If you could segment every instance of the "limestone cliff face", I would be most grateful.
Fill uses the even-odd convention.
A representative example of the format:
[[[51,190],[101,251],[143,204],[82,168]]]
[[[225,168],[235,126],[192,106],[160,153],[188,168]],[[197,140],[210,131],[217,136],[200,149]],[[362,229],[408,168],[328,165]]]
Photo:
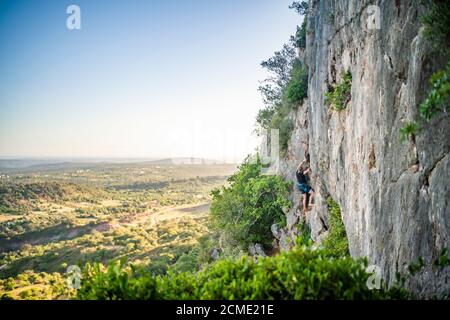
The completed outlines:
[[[450,269],[439,271],[431,266],[444,247],[450,248],[450,117],[445,113],[431,120],[416,138],[406,143],[399,143],[399,130],[405,122],[418,119],[418,106],[426,96],[428,77],[445,64],[444,58],[433,54],[427,42],[420,34],[420,18],[422,7],[416,5],[417,1],[397,0],[371,1],[311,0],[307,24],[307,43],[305,62],[309,70],[308,99],[293,116],[295,127],[290,141],[288,153],[281,165],[282,172],[289,179],[295,180],[294,170],[297,164],[309,149],[313,176],[312,183],[317,195],[315,208],[307,218],[315,242],[326,234],[328,212],[325,201],[329,195],[340,205],[349,241],[351,256],[357,257],[363,256],[382,269],[384,280],[392,285],[396,272],[406,272],[407,266],[423,257],[427,265],[409,284],[412,289],[423,295],[450,293]],[[328,87],[340,82],[346,70],[352,73],[351,101],[343,111],[330,111],[323,101]],[[295,226],[302,217],[298,208],[300,194],[293,190],[294,208],[287,214],[288,226],[282,236],[282,246],[287,247],[287,239],[295,234]],[[368,19],[373,9],[368,10],[370,5],[377,5],[380,10],[380,29],[369,29]]]

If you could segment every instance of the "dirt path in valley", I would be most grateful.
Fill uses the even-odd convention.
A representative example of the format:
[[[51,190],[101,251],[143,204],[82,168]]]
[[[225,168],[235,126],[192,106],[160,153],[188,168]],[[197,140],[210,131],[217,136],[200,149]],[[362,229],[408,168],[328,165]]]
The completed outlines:
[[[133,215],[131,214],[125,218],[106,222],[104,221],[97,223],[93,222],[83,225],[74,225],[66,222],[41,230],[34,231],[8,239],[0,239],[0,253],[17,250],[26,244],[35,245],[42,245],[47,243],[73,239],[93,231],[104,232],[108,232],[121,227],[125,227],[136,226],[144,224],[150,224],[154,226],[161,222],[177,218],[188,217],[195,218],[205,216],[209,209],[211,203],[201,203],[167,207],[155,212],[149,212]]]
[[[156,212],[148,212],[140,214],[125,218],[126,221],[122,220],[119,224],[130,226],[134,226],[145,223],[150,223],[154,226],[158,222],[187,216],[195,218],[195,217],[199,217],[207,213],[210,207],[210,203],[202,203],[200,204],[193,204],[177,206],[173,206],[162,209]]]

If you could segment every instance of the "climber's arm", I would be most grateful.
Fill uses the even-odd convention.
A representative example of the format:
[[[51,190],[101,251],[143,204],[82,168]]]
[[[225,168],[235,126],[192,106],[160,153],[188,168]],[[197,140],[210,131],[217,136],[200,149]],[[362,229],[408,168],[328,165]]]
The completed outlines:
[[[301,162],[300,163],[297,168],[297,171],[301,171],[300,170],[302,166],[306,161],[306,159]]]

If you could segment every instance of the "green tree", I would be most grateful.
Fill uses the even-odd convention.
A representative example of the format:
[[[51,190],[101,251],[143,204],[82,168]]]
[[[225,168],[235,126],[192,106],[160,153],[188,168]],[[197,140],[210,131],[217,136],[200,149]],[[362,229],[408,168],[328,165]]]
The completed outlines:
[[[306,20],[303,20],[301,27],[297,26],[297,28],[296,32],[294,36],[291,36],[291,41],[294,43],[297,48],[304,49],[306,48]]]
[[[273,56],[261,63],[261,66],[269,72],[270,76],[262,82],[258,89],[263,96],[263,100],[266,105],[273,105],[281,102],[282,96],[284,89],[288,84],[291,76],[291,71],[294,66],[296,58],[296,50],[292,43],[284,44],[282,49],[280,51],[276,51]]]
[[[309,7],[309,6],[307,1],[295,1],[288,7],[291,9],[292,9],[296,10],[299,14],[303,16],[307,15]]]
[[[216,189],[211,193],[213,197],[210,212],[212,223],[214,228],[227,236],[230,240],[243,248],[247,248],[248,244],[257,242],[267,246],[271,244],[272,238],[270,228],[272,224],[277,223],[283,224],[285,217],[281,208],[290,206],[288,198],[289,185],[281,177],[261,174],[262,165],[259,159],[254,163],[250,162],[248,158],[239,168],[239,171],[229,178],[229,186]]]

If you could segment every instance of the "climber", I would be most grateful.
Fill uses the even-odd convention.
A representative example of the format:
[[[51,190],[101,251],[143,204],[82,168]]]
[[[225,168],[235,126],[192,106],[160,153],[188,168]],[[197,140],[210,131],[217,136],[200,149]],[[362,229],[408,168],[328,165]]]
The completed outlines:
[[[305,212],[310,210],[309,209],[308,205],[313,203],[314,199],[314,191],[310,185],[308,184],[306,175],[310,174],[311,170],[309,166],[306,170],[306,163],[308,163],[309,165],[308,157],[300,163],[297,168],[296,174],[297,182],[297,186],[298,190],[302,193],[303,199],[303,207],[305,211]]]

